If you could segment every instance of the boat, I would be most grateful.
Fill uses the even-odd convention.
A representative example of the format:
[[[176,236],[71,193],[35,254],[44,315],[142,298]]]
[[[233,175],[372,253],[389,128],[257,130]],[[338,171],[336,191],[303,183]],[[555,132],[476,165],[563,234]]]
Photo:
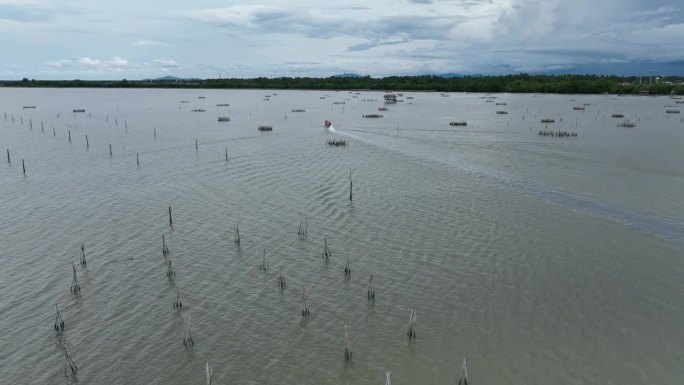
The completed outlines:
[[[324,126],[327,128],[331,127],[332,124],[333,123],[327,120],[324,121]]]
[[[383,97],[386,104],[395,103],[397,102],[397,96],[394,94],[385,94]]]

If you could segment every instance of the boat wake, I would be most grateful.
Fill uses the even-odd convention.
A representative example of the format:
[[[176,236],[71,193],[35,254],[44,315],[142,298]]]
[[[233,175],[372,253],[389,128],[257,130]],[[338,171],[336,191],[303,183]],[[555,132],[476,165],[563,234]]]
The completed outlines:
[[[336,129],[333,125],[329,125],[331,126],[326,127],[327,132],[334,134],[340,135],[359,140],[362,140],[362,138],[353,134],[343,131]],[[368,142],[368,139],[364,141]]]
[[[585,213],[629,226],[642,232],[675,240],[684,241],[684,223],[673,222],[666,219],[645,214],[625,207],[615,206],[584,196],[570,192],[550,189],[530,181],[499,173],[462,160],[457,163],[434,157],[428,156],[429,160],[448,165],[459,170],[467,175],[481,180],[485,180],[511,191],[517,191],[526,195],[533,196],[547,202]],[[362,142],[392,151],[399,152],[410,157],[424,158],[404,148],[393,146],[387,146],[387,143],[379,143],[366,136],[359,136],[337,129],[332,125],[327,128],[328,132],[356,139]]]

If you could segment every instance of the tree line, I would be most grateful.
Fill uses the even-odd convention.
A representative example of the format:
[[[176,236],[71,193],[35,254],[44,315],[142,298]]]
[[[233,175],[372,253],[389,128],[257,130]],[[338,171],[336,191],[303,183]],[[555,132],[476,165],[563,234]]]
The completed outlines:
[[[20,81],[0,81],[0,86],[11,87],[77,87],[130,88],[191,88],[224,89],[282,89],[414,91],[461,92],[474,92],[497,93],[501,92],[520,93],[598,94],[602,93],[621,94],[684,94],[684,78],[680,77],[661,78],[649,85],[649,78],[590,75],[542,75],[516,74],[497,76],[472,76],[444,77],[431,75],[419,76],[393,76],[381,78],[363,77],[305,77],[198,79],[170,80],[38,80],[25,78]]]

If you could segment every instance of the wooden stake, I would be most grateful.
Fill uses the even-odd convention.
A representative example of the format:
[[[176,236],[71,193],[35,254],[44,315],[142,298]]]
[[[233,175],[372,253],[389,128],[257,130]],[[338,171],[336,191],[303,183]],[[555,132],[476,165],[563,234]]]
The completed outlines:
[[[172,217],[171,206],[169,206],[169,220],[171,228],[173,226]]]
[[[464,358],[462,366],[462,371],[461,376],[459,380],[458,385],[468,385],[467,378],[467,354]]]
[[[352,171],[350,167],[350,180],[349,178],[350,183],[349,198],[350,201],[352,201]]]

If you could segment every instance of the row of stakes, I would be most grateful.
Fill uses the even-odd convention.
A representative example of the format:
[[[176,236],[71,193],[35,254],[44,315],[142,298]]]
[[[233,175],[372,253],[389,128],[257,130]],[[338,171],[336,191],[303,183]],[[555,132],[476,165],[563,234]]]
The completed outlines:
[[[60,347],[64,355],[65,363],[64,375],[68,377],[69,373],[75,377],[78,371],[78,367],[70,356],[66,339],[61,336],[65,328],[65,324],[58,306],[55,305],[56,311],[54,329],[60,337]],[[183,313],[184,329],[183,343],[186,348],[194,347],[194,340],[191,329],[191,320],[190,313]],[[351,337],[346,325],[344,325],[344,359],[349,361],[353,358]],[[407,333],[407,337],[411,340],[416,338],[416,312],[413,308],[410,314]],[[81,289],[77,277],[75,264],[72,264],[73,277],[70,291],[75,294],[79,294]],[[302,295],[302,316],[308,316],[310,312],[308,305],[308,289],[304,288]],[[374,301],[375,295],[374,278],[372,273],[369,280],[367,295],[369,301]],[[464,360],[459,385],[467,385],[467,356]],[[84,242],[82,243],[79,257],[81,266],[86,266],[87,262]],[[182,309],[179,287],[176,285],[176,297],[173,305],[175,309]],[[333,254],[324,238],[324,246],[323,257],[328,261]],[[173,278],[176,274],[172,266],[171,260],[168,260],[166,277]],[[281,268],[278,280],[279,288],[284,289],[286,285],[285,279]],[[171,253],[162,234],[162,252],[165,257]],[[351,274],[350,261],[348,255],[344,271],[345,277],[349,278]],[[300,226],[298,233],[303,236],[308,230],[308,224],[305,220],[304,227]],[[239,246],[240,242],[239,229],[236,225],[234,243]],[[207,384],[211,384],[212,378],[212,371],[207,364]],[[265,260],[265,250],[260,269],[265,271],[269,268]],[[389,384],[389,370],[385,382]],[[173,221],[170,215],[170,224]]]
[[[342,140],[334,143],[328,141],[328,145],[348,145],[350,142]],[[113,158],[113,152],[112,145],[108,143],[109,149],[109,156]],[[85,135],[86,148],[90,149],[89,144],[89,139],[87,133]],[[139,152],[136,152],[136,164],[140,166]],[[68,139],[69,143],[72,143],[71,130],[68,130]],[[25,166],[24,159],[22,159],[22,164],[24,176],[26,174],[26,170]],[[225,151],[225,160],[228,161],[228,149],[226,146]],[[11,163],[9,149],[7,149],[7,155],[8,163]],[[195,139],[195,148],[197,152],[199,150],[198,145],[198,141],[199,140]],[[156,140],[157,137],[156,128],[153,128],[153,135]],[[41,129],[44,133],[44,124],[41,120]],[[30,127],[33,127],[31,118],[29,118]],[[56,132],[53,126],[53,136],[56,136]],[[14,116],[12,113],[11,118],[12,122],[14,122]],[[350,171],[350,190],[351,188],[351,169]],[[125,122],[126,132],[128,128],[126,120]],[[23,126],[23,115],[21,118],[21,123]],[[5,120],[7,120],[7,114],[5,111]],[[115,117],[115,122],[118,127],[118,122]],[[107,116],[106,121],[109,122],[109,116]],[[351,199],[351,190],[350,192],[350,201]]]
[[[69,354],[66,338],[62,338],[59,343],[65,358],[65,377],[70,372],[72,376],[76,376],[78,368]],[[183,313],[184,333],[183,342],[185,347],[193,347],[194,341],[190,326],[190,313]],[[57,304],[54,329],[61,336],[66,327]],[[73,274],[70,291],[78,296],[81,290],[76,271],[75,263],[71,265]],[[352,356],[351,347],[351,339],[345,324],[345,351],[344,355],[346,360],[351,360]],[[407,334],[410,339],[415,339],[415,324],[416,320],[415,312],[412,308]],[[302,293],[302,316],[311,315],[308,306],[308,290],[306,287]],[[373,274],[369,280],[367,295],[369,301],[375,301],[375,291]],[[298,235],[303,238],[308,232],[308,223],[305,219],[299,226]],[[332,254],[331,250],[327,244],[327,238],[324,242],[323,258],[328,262]],[[176,296],[173,308],[182,309],[179,286],[176,286]],[[85,250],[85,246],[82,242],[80,253],[80,264],[85,267],[87,263]],[[286,280],[281,268],[278,280],[278,286],[283,290],[286,286]],[[167,257],[170,252],[164,236],[162,234],[162,254]],[[167,265],[167,277],[172,278],[176,275],[170,259]],[[350,261],[348,255],[344,271],[345,277],[349,278],[351,274]],[[240,246],[240,238],[239,229],[236,225],[234,245]],[[260,267],[262,271],[267,271],[269,267],[265,259],[265,251]],[[211,384],[211,370],[207,363],[207,375],[208,383]],[[350,169],[350,202],[353,198],[352,191],[352,174]],[[169,205],[169,223],[173,227],[172,212],[171,207]],[[7,161],[11,164],[10,152],[7,148]],[[89,149],[89,138],[85,134],[86,146]],[[110,143],[109,148],[109,155],[113,156],[112,148]],[[136,161],[139,166],[139,154],[136,152]],[[71,141],[71,133],[69,129],[68,134],[69,143]],[[23,171],[25,175],[25,163],[22,158]],[[228,161],[227,149],[224,156]],[[198,150],[198,143],[195,139],[195,146]],[[156,127],[153,134],[156,138]],[[389,382],[389,371],[386,378]],[[40,127],[44,130],[42,121]]]
[[[60,345],[65,358],[65,377],[70,372],[72,376],[76,376],[78,368],[69,354],[66,339],[62,338]],[[190,313],[183,313],[184,331],[183,343],[186,348],[194,346],[194,341],[190,326]],[[416,321],[415,309],[411,309],[407,333],[408,339],[416,339],[415,327]],[[345,360],[352,360],[351,339],[345,324],[345,337],[344,354]],[[61,335],[66,325],[56,304],[56,315],[54,327],[56,332]],[[70,290],[74,294],[79,294],[81,289],[76,272],[75,264],[72,264],[73,277]],[[302,295],[302,316],[311,315],[308,306],[308,289],[304,288]],[[367,297],[370,302],[375,300],[374,278],[371,273],[368,285]],[[299,226],[298,235],[303,238],[308,232],[308,223],[305,219]],[[333,253],[327,244],[327,239],[324,239],[324,250],[322,256],[328,262]],[[281,267],[278,279],[278,285],[282,291],[286,286],[286,281]],[[182,309],[179,287],[176,286],[176,296],[173,308]],[[167,277],[171,278],[176,276],[171,260],[168,260],[167,271]],[[80,264],[86,266],[85,244],[81,243]],[[167,257],[170,252],[165,240],[166,236],[162,235],[162,254]],[[348,255],[344,271],[345,277],[350,278],[351,274],[350,261]],[[459,384],[467,385],[467,370],[465,359],[463,373]],[[259,268],[265,272],[269,269],[265,256],[265,252]],[[236,226],[234,244],[240,247],[240,237],[238,225]],[[207,383],[211,385],[211,370],[207,364]],[[352,173],[350,169],[350,202],[353,198],[352,191]],[[173,226],[171,207],[169,205],[169,223]],[[11,164],[10,152],[7,148],[7,161]],[[89,138],[85,134],[86,146],[89,149]],[[113,156],[112,147],[109,143],[109,155]],[[139,166],[139,154],[136,152],[136,162]],[[71,143],[71,133],[69,129],[67,137]],[[23,172],[26,173],[24,160],[22,159]],[[389,384],[389,371],[385,382]],[[195,139],[195,148],[198,149],[198,141]],[[224,158],[228,160],[227,147]],[[44,132],[43,121],[40,127]],[[156,127],[153,134],[156,138]],[[29,122],[32,128],[32,121]]]

